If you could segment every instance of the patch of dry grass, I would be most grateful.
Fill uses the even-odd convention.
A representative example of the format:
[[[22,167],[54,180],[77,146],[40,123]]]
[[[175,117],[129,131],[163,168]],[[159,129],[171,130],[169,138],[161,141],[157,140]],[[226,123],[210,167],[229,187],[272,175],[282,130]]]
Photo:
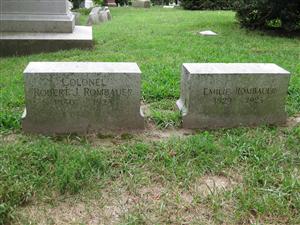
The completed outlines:
[[[148,185],[138,185],[131,187],[118,181],[106,188],[99,190],[94,195],[82,196],[78,195],[62,199],[58,198],[50,203],[44,202],[36,202],[25,207],[20,208],[18,212],[19,217],[18,224],[22,224],[25,221],[30,224],[38,224],[42,225],[55,224],[87,224],[91,225],[102,224],[119,224],[123,222],[130,221],[134,215],[138,215],[142,220],[146,224],[173,223],[171,224],[192,224],[200,221],[205,224],[211,224],[213,221],[211,217],[212,213],[210,207],[203,202],[209,196],[232,190],[237,184],[230,179],[224,176],[212,176],[206,175],[196,180],[187,190],[171,183],[166,184],[156,183],[152,183]],[[196,199],[200,196],[203,200],[200,202]]]

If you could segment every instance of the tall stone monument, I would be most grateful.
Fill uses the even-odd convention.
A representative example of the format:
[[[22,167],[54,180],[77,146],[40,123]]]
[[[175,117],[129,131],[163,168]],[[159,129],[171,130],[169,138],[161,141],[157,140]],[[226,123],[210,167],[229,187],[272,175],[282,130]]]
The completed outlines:
[[[15,54],[24,54],[74,48],[88,48],[92,47],[92,29],[89,27],[79,27],[75,26],[75,19],[73,14],[69,10],[69,5],[67,0],[0,0],[0,56],[5,56]]]

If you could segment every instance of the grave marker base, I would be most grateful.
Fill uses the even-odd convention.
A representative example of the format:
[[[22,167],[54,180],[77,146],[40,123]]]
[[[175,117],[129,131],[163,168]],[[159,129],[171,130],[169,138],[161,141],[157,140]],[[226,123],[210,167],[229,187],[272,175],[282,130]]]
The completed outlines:
[[[8,32],[1,32],[0,39],[0,56],[24,55],[45,52],[52,52],[62,50],[67,50],[76,48],[81,49],[89,49],[93,47],[92,32],[92,27],[80,26],[75,26],[73,33],[42,33]]]

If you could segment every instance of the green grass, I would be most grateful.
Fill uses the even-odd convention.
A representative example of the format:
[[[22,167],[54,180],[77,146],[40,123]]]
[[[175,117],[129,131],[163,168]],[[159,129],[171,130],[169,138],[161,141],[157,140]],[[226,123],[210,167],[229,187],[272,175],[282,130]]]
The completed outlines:
[[[195,135],[158,140],[147,138],[141,134],[114,136],[89,136],[85,137],[73,136],[54,138],[24,135],[21,130],[20,119],[25,104],[24,100],[23,71],[30,61],[120,61],[137,62],[142,70],[142,96],[149,112],[147,117],[161,133],[167,133],[169,128],[180,129],[180,118],[174,103],[179,96],[181,64],[187,62],[256,62],[275,63],[290,71],[292,75],[286,109],[290,116],[300,112],[300,39],[269,36],[259,32],[250,32],[239,28],[233,12],[222,12],[170,10],[155,8],[149,10],[126,8],[112,9],[113,21],[93,27],[95,43],[95,48],[90,51],[76,50],[9,58],[0,58],[0,142],[0,224],[15,223],[27,224],[36,218],[24,218],[19,212],[38,203],[47,205],[60,204],[63,197],[73,199],[80,197],[91,201],[108,192],[116,192],[121,186],[135,198],[143,187],[162,186],[165,190],[158,200],[144,201],[139,198],[139,203],[121,215],[118,222],[122,224],[181,224],[185,222],[192,224],[208,224],[267,223],[300,224],[300,127],[285,128],[262,127],[253,129],[243,128],[205,132],[198,131]],[[225,177],[237,182],[230,189],[204,196],[192,189],[203,176]],[[198,31],[209,29],[217,32],[220,36],[212,37],[202,37],[197,35]],[[193,197],[193,201],[185,205],[184,201],[180,200],[183,193],[190,193]],[[199,210],[206,211],[205,216],[199,218]],[[86,16],[80,20],[85,22]]]

